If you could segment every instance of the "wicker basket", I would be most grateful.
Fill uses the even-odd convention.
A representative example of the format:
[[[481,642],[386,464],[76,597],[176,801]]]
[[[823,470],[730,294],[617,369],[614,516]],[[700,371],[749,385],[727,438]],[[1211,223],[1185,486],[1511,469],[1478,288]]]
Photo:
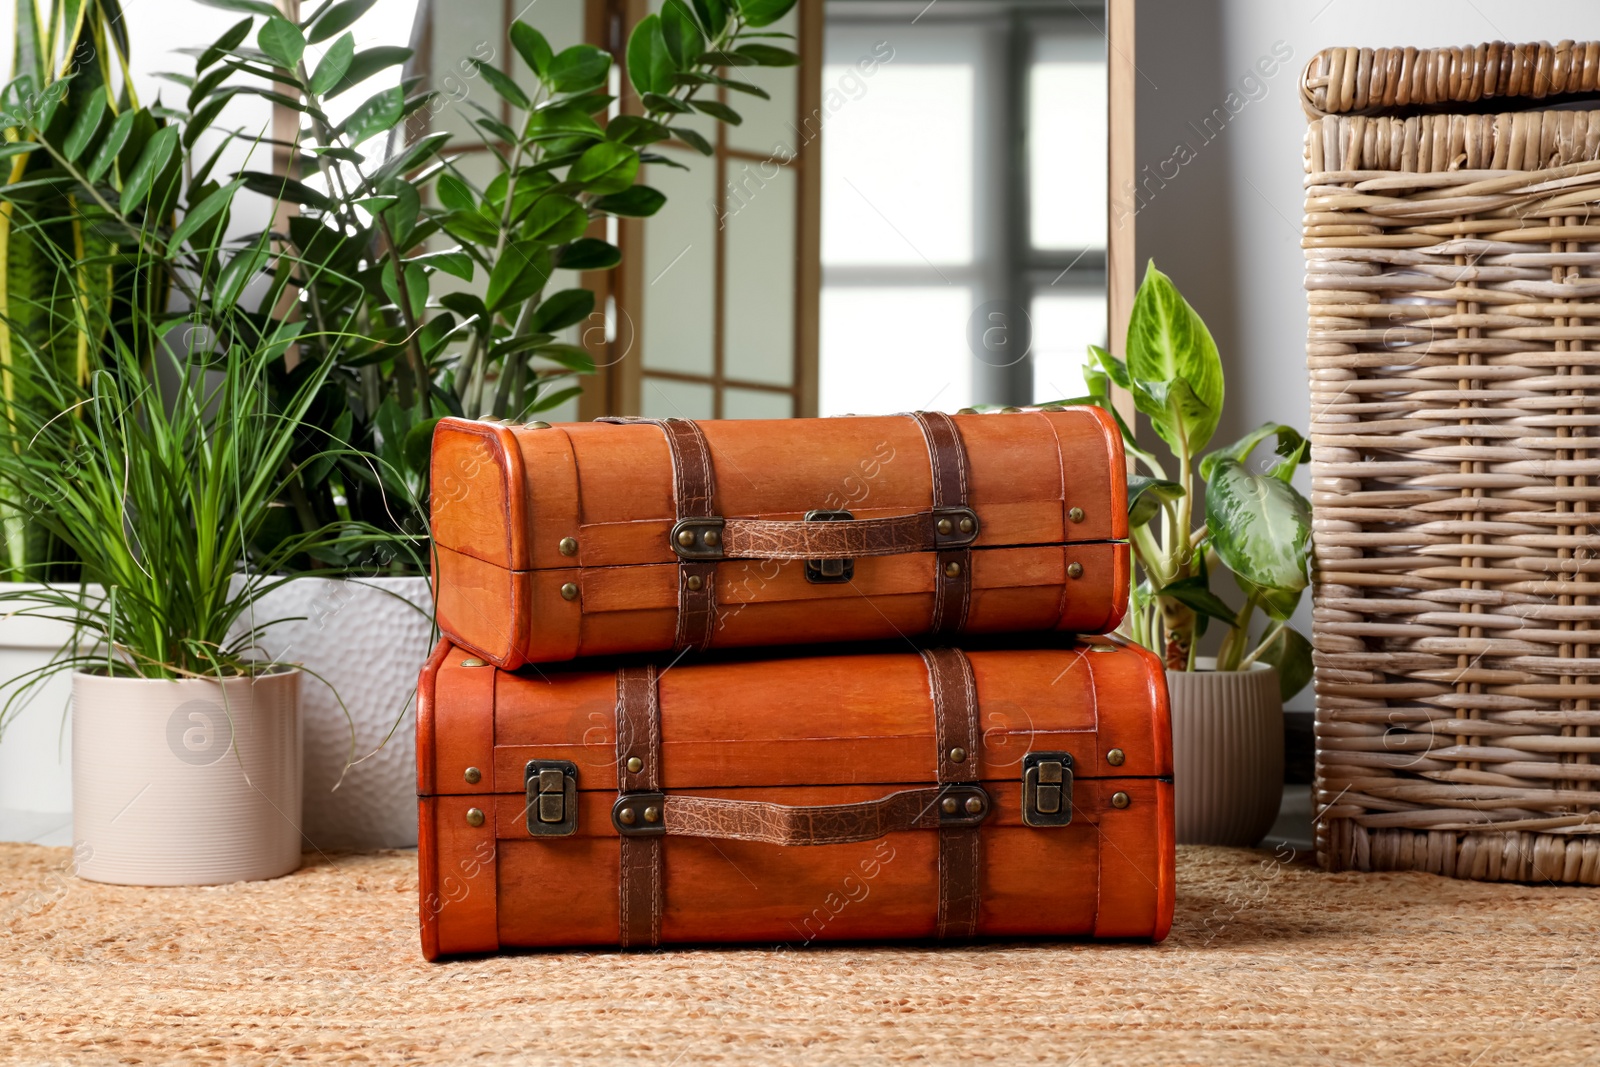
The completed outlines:
[[[1447,49],[1335,49],[1317,55],[1306,70],[1306,246],[1316,575],[1317,848],[1328,869],[1414,869],[1477,879],[1600,883],[1600,489],[1600,111],[1543,109],[1600,91],[1600,42]]]

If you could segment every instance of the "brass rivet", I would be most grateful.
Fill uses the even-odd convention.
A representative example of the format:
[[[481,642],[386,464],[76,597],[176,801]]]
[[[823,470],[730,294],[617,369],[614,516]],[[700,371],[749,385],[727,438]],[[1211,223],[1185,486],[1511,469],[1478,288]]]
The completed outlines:
[[[534,421],[527,424],[527,427],[531,429],[546,429],[550,428],[550,423],[543,421]]]
[[[1108,751],[1106,758],[1108,763],[1113,766],[1121,766],[1125,761],[1125,753],[1119,748],[1114,748]]]
[[[1040,410],[1048,412],[1060,412],[1067,409],[1061,405],[1045,405]]]
[[[962,518],[959,523],[959,528],[962,533],[971,533],[975,527],[972,518]]]
[[[576,599],[579,594],[579,587],[574,583],[569,582],[563,584],[560,588],[561,597],[569,601]]]
[[[950,749],[949,758],[953,763],[961,763],[965,761],[967,757],[967,753],[965,749],[960,747]]]
[[[678,533],[677,538],[678,543],[682,546],[688,547],[693,545],[694,541],[694,535],[692,531],[688,530],[683,530]]]
[[[947,535],[951,533],[953,529],[952,522],[948,519],[939,519],[936,525],[938,532],[941,534]]]
[[[1068,514],[1070,521],[1077,523],[1082,522],[1084,518],[1084,512],[1082,508],[1078,507],[1072,507]]]
[[[697,591],[701,589],[703,585],[703,581],[701,577],[697,575],[691,575],[686,580],[686,584],[689,589],[693,591]]]
[[[558,545],[559,552],[564,556],[572,556],[576,554],[578,550],[578,543],[575,538],[570,537],[566,537],[561,539]]]
[[[1021,412],[1023,409],[1017,406],[1006,406],[1001,409],[1002,413],[1014,413]]]
[[[476,767],[467,767],[464,773],[464,779],[469,784],[477,784],[481,781],[482,773],[480,769]]]
[[[952,797],[947,797],[942,802],[942,808],[945,813],[950,814],[955,814],[958,809],[957,801]]]
[[[633,825],[637,818],[635,810],[631,807],[623,807],[618,814],[618,820],[625,825]]]
[[[961,563],[956,562],[949,562],[944,569],[944,574],[948,577],[952,578],[959,577],[962,571]]]
[[[482,826],[485,820],[484,812],[480,809],[475,807],[469,809],[466,814],[466,821],[470,826],[477,827]]]
[[[479,667],[486,666],[486,662],[480,658],[470,657],[461,661],[460,666],[465,667]]]
[[[1106,643],[1096,643],[1088,645],[1088,651],[1098,653],[1113,652],[1117,651],[1118,646]]]
[[[1119,809],[1125,809],[1130,806],[1131,801],[1129,796],[1126,792],[1118,791],[1112,795],[1111,802],[1113,807]]]
[[[1078,562],[1074,562],[1068,565],[1067,572],[1069,577],[1075,579],[1081,577],[1083,573],[1083,565]]]
[[[970,407],[964,407],[957,410],[956,414],[961,415],[973,415],[978,414],[977,409]]]
[[[707,530],[703,536],[703,543],[709,547],[716,547],[720,542],[720,535],[714,530]]]
[[[626,762],[627,770],[632,773],[637,773],[641,771],[643,766],[642,760],[637,757],[630,757]]]
[[[984,809],[984,803],[981,797],[973,796],[967,799],[965,803],[966,811],[971,814],[978,814]]]
[[[643,813],[645,822],[650,823],[657,823],[660,819],[660,809],[655,806],[647,806]]]

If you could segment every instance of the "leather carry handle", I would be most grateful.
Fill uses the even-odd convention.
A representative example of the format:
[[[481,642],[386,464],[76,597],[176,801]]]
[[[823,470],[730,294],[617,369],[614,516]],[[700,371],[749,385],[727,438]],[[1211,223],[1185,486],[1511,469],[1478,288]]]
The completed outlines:
[[[833,521],[803,520],[797,521],[690,517],[679,520],[670,531],[669,543],[679,557],[686,560],[751,559],[799,560],[848,559],[970,547],[980,533],[977,515],[967,507],[946,507],[899,516]]]
[[[902,790],[874,800],[835,805],[791,806],[767,802],[655,793],[625,793],[613,804],[613,826],[624,838],[674,836],[747,841],[786,846],[809,846],[869,841],[900,831],[978,826],[993,808],[983,787],[965,784]]]

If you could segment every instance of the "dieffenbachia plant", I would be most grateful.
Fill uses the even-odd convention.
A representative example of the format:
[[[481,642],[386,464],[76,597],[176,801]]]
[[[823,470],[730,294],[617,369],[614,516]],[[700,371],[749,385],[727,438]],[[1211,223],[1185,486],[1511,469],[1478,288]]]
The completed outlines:
[[[1171,670],[1193,670],[1199,641],[1211,619],[1229,626],[1217,656],[1217,670],[1238,670],[1260,660],[1276,666],[1285,700],[1311,679],[1310,642],[1287,624],[1309,580],[1311,505],[1291,483],[1308,445],[1298,432],[1284,424],[1266,423],[1231,445],[1202,456],[1218,425],[1224,398],[1223,371],[1217,347],[1200,316],[1152,262],[1138,292],[1128,326],[1125,361],[1095,346],[1085,376],[1090,395],[1085,399],[1114,413],[1111,385],[1130,391],[1137,409],[1171,451],[1175,468],[1171,475],[1158,457],[1140,446],[1119,414],[1125,448],[1144,473],[1130,473],[1128,491],[1131,543],[1141,578],[1133,591],[1128,627],[1132,638],[1162,655]],[[1220,565],[1230,570],[1245,599],[1237,612],[1211,590],[1210,578]],[[1204,484],[1204,514],[1195,516],[1197,476]],[[1251,458],[1269,438],[1275,446],[1269,459]],[[1264,629],[1252,639],[1257,609],[1267,615]]]

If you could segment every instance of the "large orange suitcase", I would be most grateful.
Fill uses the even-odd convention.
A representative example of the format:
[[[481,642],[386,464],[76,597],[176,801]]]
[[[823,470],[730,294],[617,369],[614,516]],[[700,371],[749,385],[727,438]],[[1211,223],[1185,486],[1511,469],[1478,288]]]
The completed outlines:
[[[1045,935],[1161,939],[1170,927],[1174,901],[1174,831],[1170,728],[1163,669],[1155,655],[1114,639],[1046,635],[1013,648],[808,654],[762,659],[726,652],[664,668],[629,660],[503,672],[445,641],[422,672],[418,697],[419,849],[422,944],[427,958],[516,947]]]
[[[1106,413],[1093,407],[957,416],[939,414],[760,421],[616,420],[554,425],[444,419],[434,433],[431,496],[436,604],[441,630],[459,644],[505,669],[594,655],[821,642],[1043,630],[1095,633],[1113,630],[1125,611],[1129,576],[1124,458],[1117,428]]]

